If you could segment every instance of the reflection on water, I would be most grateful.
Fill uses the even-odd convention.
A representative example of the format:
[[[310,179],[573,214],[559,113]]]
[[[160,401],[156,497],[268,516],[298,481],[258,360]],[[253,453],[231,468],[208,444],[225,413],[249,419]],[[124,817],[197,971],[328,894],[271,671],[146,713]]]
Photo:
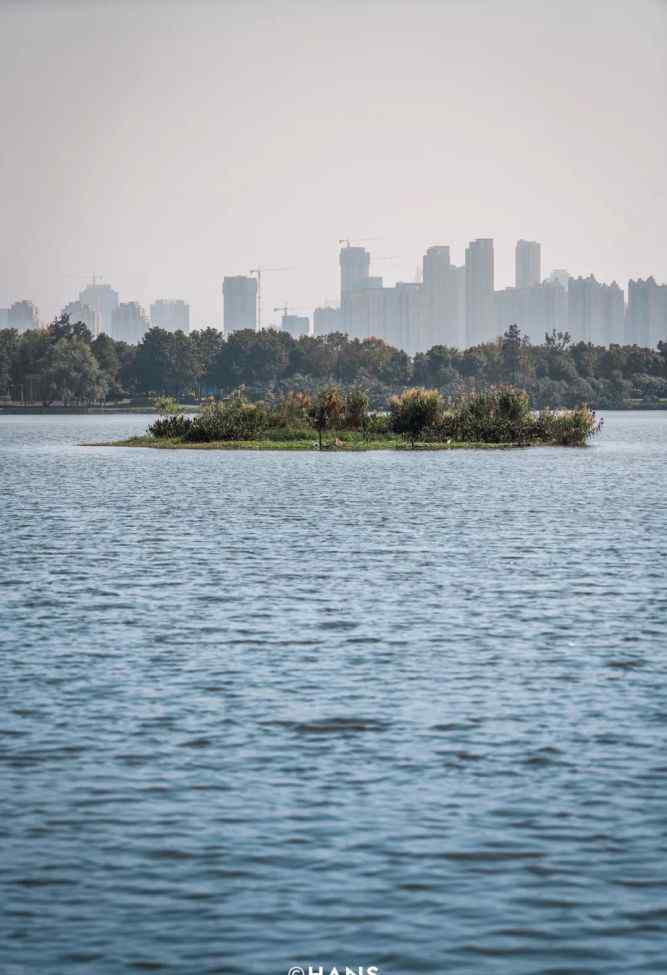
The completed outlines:
[[[159,971],[183,975],[283,973],[293,964],[377,966],[384,975],[455,972],[459,975],[663,972],[667,926],[667,769],[665,464],[667,460],[667,415],[608,413],[603,435],[590,450],[337,454],[114,450],[76,446],[144,431],[147,417],[0,417],[0,591],[2,838],[1,969],[6,975]]]

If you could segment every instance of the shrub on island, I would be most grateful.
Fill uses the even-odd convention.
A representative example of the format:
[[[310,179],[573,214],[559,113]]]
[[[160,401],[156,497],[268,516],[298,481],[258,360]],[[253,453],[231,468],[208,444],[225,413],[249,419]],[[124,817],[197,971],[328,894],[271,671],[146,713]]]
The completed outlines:
[[[414,446],[418,439],[430,444],[442,442],[527,445],[539,443],[566,446],[582,446],[601,428],[594,412],[584,405],[572,410],[533,412],[527,392],[510,386],[500,386],[458,397],[447,406],[436,390],[410,389],[390,401],[392,431],[404,436]]]
[[[525,391],[509,386],[501,386],[461,396],[447,404],[437,389],[412,388],[390,399],[389,414],[369,415],[367,395],[361,390],[350,390],[345,396],[337,385],[324,387],[314,398],[305,393],[290,394],[282,400],[269,404],[248,402],[241,392],[224,401],[208,400],[199,415],[192,419],[171,411],[155,420],[148,431],[155,439],[168,439],[189,443],[244,442],[263,440],[269,443],[290,443],[310,446],[311,431],[317,431],[319,448],[324,450],[323,437],[327,430],[334,434],[337,446],[367,446],[370,437],[376,446],[396,445],[396,435],[405,439],[414,448],[417,443],[456,445],[492,444],[524,446],[532,444],[583,446],[602,427],[594,412],[584,405],[572,410],[534,412]]]
[[[148,431],[153,437],[160,439],[166,438],[173,439],[179,438],[186,439],[192,426],[192,420],[181,414],[175,414],[173,415],[161,416],[156,419],[153,424],[149,426]]]

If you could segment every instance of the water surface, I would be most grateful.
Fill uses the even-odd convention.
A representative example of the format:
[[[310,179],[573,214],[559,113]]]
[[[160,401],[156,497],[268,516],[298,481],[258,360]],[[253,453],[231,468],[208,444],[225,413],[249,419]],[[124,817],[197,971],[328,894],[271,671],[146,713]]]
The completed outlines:
[[[326,453],[154,451],[77,446],[144,431],[146,416],[0,416],[0,852],[0,969],[7,975],[106,975],[150,971],[189,975],[286,973],[290,965],[377,965],[382,975],[533,975],[663,973],[667,948],[667,667],[667,574],[666,509],[667,415],[608,413],[603,436],[588,450]]]

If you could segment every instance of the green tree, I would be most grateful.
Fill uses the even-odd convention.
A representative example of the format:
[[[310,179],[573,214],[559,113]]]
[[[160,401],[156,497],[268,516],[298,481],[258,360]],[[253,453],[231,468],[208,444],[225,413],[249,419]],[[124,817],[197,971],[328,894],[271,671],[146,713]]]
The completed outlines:
[[[504,333],[501,342],[501,352],[504,380],[515,384],[519,382],[520,376],[522,369],[522,339],[521,332],[517,324],[511,324]]]
[[[137,389],[144,394],[168,394],[173,392],[171,385],[173,334],[162,328],[154,327],[146,332],[136,348],[135,367]]]
[[[11,396],[13,367],[18,351],[20,342],[19,337],[19,332],[15,329],[4,329],[0,331],[0,397],[7,397]]]
[[[322,449],[322,434],[328,429],[336,429],[342,421],[345,415],[345,402],[338,386],[332,385],[321,391],[311,406],[308,412],[310,424],[317,431],[319,448]]]
[[[62,338],[77,338],[82,340],[88,344],[92,342],[92,334],[86,325],[82,322],[71,322],[69,313],[63,313],[51,322],[46,330],[55,343]]]
[[[197,393],[199,398],[214,391],[215,387],[214,372],[214,366],[217,358],[221,353],[224,347],[224,338],[221,332],[211,327],[207,327],[202,330],[190,332],[189,337],[193,362],[194,380]]]
[[[407,390],[402,394],[391,398],[390,403],[391,427],[394,432],[402,435],[408,439],[413,447],[425,429],[435,425],[442,413],[443,407],[443,401],[439,391],[432,389],[412,388]]]
[[[15,398],[28,401],[40,400],[47,406],[52,398],[45,382],[45,377],[53,347],[53,343],[47,332],[42,330],[29,330],[22,333],[19,337],[19,342],[11,366],[12,375],[11,379]]]
[[[369,398],[365,391],[359,388],[352,388],[347,393],[345,397],[345,415],[344,420],[346,428],[358,431],[365,431],[368,425],[369,413]]]
[[[54,345],[45,374],[45,382],[52,399],[61,399],[64,404],[98,401],[106,395],[107,387],[105,379],[89,346],[83,338],[60,338]]]

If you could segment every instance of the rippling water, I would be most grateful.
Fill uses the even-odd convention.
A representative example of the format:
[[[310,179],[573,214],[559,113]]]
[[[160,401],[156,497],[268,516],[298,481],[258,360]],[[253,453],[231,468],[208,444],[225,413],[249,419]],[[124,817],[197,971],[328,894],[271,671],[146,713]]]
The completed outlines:
[[[117,438],[146,428],[146,417],[0,417],[0,655],[0,890],[0,971],[5,975],[160,971],[182,975],[286,973],[290,965],[378,966],[381,975],[506,975],[665,972],[667,950],[667,573],[666,510],[667,414],[607,414],[604,434],[590,450],[364,454],[171,452],[79,447],[78,442]]]

